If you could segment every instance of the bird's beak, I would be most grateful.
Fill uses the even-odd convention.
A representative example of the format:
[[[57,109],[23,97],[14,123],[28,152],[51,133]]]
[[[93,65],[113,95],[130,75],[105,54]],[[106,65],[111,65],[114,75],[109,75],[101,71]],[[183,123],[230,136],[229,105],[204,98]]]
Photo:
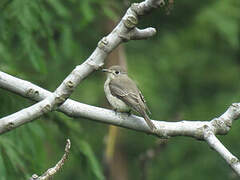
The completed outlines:
[[[102,72],[110,73],[112,72],[108,69],[102,69]]]

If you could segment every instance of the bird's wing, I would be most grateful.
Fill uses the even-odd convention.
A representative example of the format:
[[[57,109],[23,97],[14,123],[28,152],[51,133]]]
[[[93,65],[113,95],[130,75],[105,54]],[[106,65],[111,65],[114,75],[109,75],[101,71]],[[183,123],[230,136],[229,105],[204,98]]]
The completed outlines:
[[[151,113],[151,112],[146,103],[146,101],[144,97],[141,92],[140,90],[139,92],[140,96],[143,102],[144,102],[145,108],[150,115]]]
[[[135,84],[131,79],[126,76],[123,78],[116,78],[112,80],[111,81],[109,84],[110,90],[113,96],[116,96],[128,105],[141,114],[143,114],[143,111],[147,110],[147,108],[144,101],[145,101],[143,97]],[[127,83],[127,87],[126,85]]]
[[[156,127],[153,123],[148,116],[146,111],[149,111],[146,105],[146,102],[143,96],[140,91],[132,80],[126,76],[123,78],[116,78],[110,81],[109,85],[109,89],[110,89],[112,95],[117,97],[127,104],[128,105],[133,109],[142,115],[148,125],[151,129],[152,130],[156,129]],[[127,83],[127,87],[126,85]]]

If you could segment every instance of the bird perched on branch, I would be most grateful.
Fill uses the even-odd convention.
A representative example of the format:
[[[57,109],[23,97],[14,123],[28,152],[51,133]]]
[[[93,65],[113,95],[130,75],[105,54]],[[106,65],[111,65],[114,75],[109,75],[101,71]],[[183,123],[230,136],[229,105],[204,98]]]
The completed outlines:
[[[147,124],[151,129],[152,131],[157,130],[155,126],[148,116],[147,112],[150,113],[150,112],[146,104],[146,102],[141,92],[137,87],[134,81],[128,77],[126,70],[119,66],[113,66],[108,69],[103,69],[102,71],[107,73],[107,79],[104,85],[104,88],[105,94],[109,102],[113,107],[115,111],[122,112],[126,112],[130,113],[131,109],[132,109],[139,113],[145,120]]]

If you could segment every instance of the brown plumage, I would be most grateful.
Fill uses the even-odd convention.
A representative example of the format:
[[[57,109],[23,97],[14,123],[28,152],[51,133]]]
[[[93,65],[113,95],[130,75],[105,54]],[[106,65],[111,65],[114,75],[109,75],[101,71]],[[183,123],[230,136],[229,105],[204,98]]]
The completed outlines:
[[[126,71],[125,71],[119,66],[112,66],[110,69],[106,70],[109,74],[111,73],[110,81],[108,83],[111,94],[116,97],[122,101],[132,109],[142,115],[148,125],[151,129],[151,130],[155,130],[156,128],[154,124],[153,124],[148,116],[147,112],[151,113],[150,112],[146,104],[146,102],[142,94],[138,88],[133,80],[128,77]],[[117,107],[113,107],[117,109],[119,108]],[[113,104],[109,101],[112,106]],[[106,96],[107,94],[105,90]]]

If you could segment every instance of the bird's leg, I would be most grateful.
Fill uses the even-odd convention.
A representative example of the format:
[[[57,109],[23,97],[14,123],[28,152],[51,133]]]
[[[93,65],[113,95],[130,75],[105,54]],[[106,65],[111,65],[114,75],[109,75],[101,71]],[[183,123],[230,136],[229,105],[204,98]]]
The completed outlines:
[[[117,115],[117,111],[118,113],[117,108],[113,108],[113,110],[115,113],[115,115]]]
[[[131,114],[131,109],[125,113],[129,114],[128,115],[128,118]]]

